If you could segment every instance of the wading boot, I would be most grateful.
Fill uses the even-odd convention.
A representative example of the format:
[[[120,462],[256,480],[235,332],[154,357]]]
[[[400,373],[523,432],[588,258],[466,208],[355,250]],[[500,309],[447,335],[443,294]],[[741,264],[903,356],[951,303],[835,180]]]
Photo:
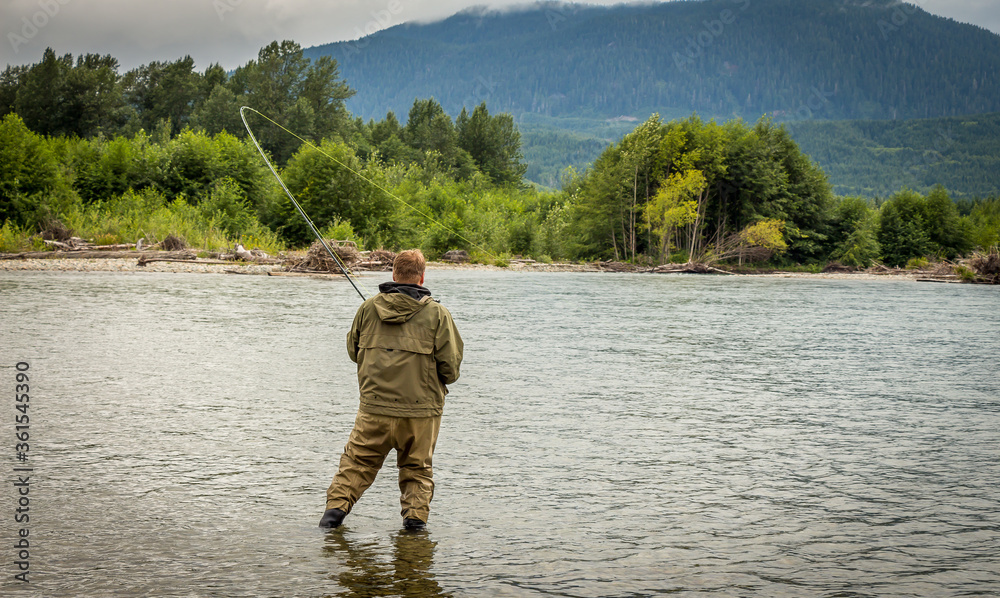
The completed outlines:
[[[339,527],[342,523],[347,513],[339,509],[334,508],[326,510],[318,526],[332,529]]]
[[[425,522],[421,520],[413,518],[406,518],[403,523],[406,530],[414,531],[423,530],[425,527]]]

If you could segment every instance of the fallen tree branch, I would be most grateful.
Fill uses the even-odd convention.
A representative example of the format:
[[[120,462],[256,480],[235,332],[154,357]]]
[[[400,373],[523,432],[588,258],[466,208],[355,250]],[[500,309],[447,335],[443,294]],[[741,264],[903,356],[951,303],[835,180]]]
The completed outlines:
[[[192,262],[197,260],[197,256],[195,252],[190,250],[181,250],[183,251],[163,252],[157,252],[157,254],[143,254],[138,261],[138,266],[143,266],[148,263],[156,261],[177,261]]]
[[[233,261],[211,260],[202,260],[194,258],[166,258],[154,257],[149,259],[140,258],[139,263],[140,266],[151,263],[158,262],[170,262],[193,263],[208,265],[233,265]]]
[[[133,251],[136,247],[136,244],[115,244],[111,245],[91,245],[86,247],[85,249],[95,251],[113,251],[133,249]],[[155,248],[151,246],[146,248],[147,250]]]
[[[38,252],[26,252],[15,254],[8,254],[0,255],[0,259],[6,260],[13,259],[123,259],[134,258],[139,254],[134,251],[42,251]]]
[[[665,264],[652,269],[650,272],[655,273],[690,273],[699,274],[718,273],[730,275],[734,275],[733,273],[701,263],[693,262],[689,262],[684,264]]]
[[[266,275],[271,276],[302,277],[307,277],[329,279],[343,278],[343,274],[319,271],[308,271],[302,272],[298,271],[292,272],[282,272],[270,271]]]
[[[49,246],[54,247],[58,250],[70,251],[74,249],[74,247],[66,243],[60,242],[61,241],[43,239],[43,243]]]

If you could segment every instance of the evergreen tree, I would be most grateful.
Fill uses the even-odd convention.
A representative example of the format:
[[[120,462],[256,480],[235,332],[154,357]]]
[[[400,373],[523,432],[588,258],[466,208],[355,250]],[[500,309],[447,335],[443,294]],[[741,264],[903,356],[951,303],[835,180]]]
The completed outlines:
[[[416,99],[409,112],[407,124],[403,130],[403,141],[411,147],[423,153],[423,164],[425,169],[438,170],[460,178],[469,178],[474,173],[476,168],[472,158],[467,151],[458,145],[458,137],[451,119],[436,100],[431,98],[424,100]]]
[[[204,100],[204,86],[202,76],[194,70],[194,60],[189,55],[174,62],[153,62],[128,72],[123,79],[126,99],[139,116],[139,122],[146,131],[153,131],[159,122],[171,122],[171,135],[180,132],[187,124],[196,104]]]
[[[239,113],[240,103],[232,91],[222,84],[217,84],[205,101],[201,103],[191,116],[190,124],[194,128],[203,130],[213,135],[224,131],[242,138],[245,134],[245,129]]]
[[[883,204],[880,211],[880,225],[878,238],[886,265],[893,266],[904,266],[910,259],[924,256],[932,251],[932,244],[924,229],[924,198],[918,194],[907,190],[899,193]]]
[[[118,64],[114,57],[91,54],[79,56],[75,64],[71,55],[57,56],[49,47],[44,53],[42,61],[22,71],[18,79],[14,108],[31,130],[48,135],[73,135],[87,137],[101,133],[112,134],[124,123],[125,114],[117,70]]]
[[[969,230],[960,218],[957,207],[943,187],[938,185],[927,195],[924,202],[923,219],[928,239],[937,254],[948,259],[952,259],[969,251],[972,247]]]
[[[0,75],[0,117],[15,111],[16,107],[17,94],[24,76],[29,68],[25,66],[7,66]]]
[[[291,41],[273,42],[259,51],[257,59],[236,70],[227,85],[238,101],[255,109],[304,138],[313,141],[336,135],[347,138],[347,117],[343,102],[354,93],[338,76],[337,62],[329,59],[318,61],[314,64],[304,56],[299,45]],[[294,136],[276,126],[257,117],[253,125],[259,141],[280,164],[286,162],[301,144]]]
[[[18,224],[36,225],[66,209],[75,199],[58,159],[47,140],[29,129],[17,114],[7,114],[0,122],[0,223],[9,219]]]
[[[15,111],[23,120],[25,125],[33,131],[45,135],[58,135],[72,132],[71,124],[63,106],[68,104],[66,85],[67,76],[72,67],[72,57],[68,55],[59,58],[51,48],[47,48],[40,62],[30,67],[21,77],[15,104]]]
[[[504,113],[491,118],[485,102],[475,108],[471,116],[463,109],[456,122],[458,146],[469,153],[481,172],[489,177],[495,184],[502,185],[520,184],[527,167],[522,161],[520,134],[515,125],[511,115]]]
[[[847,197],[840,200],[834,208],[831,229],[831,241],[835,247],[830,258],[848,266],[867,267],[881,258],[881,248],[878,242],[878,212],[870,201],[857,197]]]
[[[64,90],[64,132],[82,137],[89,137],[99,134],[114,135],[124,123],[125,113],[118,72],[118,60],[109,55],[86,54],[78,57],[75,65],[67,74]]]

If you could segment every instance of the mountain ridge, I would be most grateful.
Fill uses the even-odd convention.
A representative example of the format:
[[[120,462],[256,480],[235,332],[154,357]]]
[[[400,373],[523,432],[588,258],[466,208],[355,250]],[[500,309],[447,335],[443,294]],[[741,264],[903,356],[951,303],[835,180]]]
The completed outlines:
[[[644,117],[653,112],[695,112],[710,117],[739,116],[751,121],[766,113],[782,120],[928,118],[1000,111],[1000,37],[985,29],[929,14],[919,7],[887,0],[815,0],[805,4],[787,0],[702,0],[682,2],[597,6],[542,2],[501,11],[469,9],[433,23],[404,23],[351,42],[339,42],[306,49],[307,58],[329,55],[337,59],[345,79],[358,91],[347,107],[364,118],[381,118],[388,110],[404,114],[416,98],[435,97],[451,115],[485,100],[493,111],[551,116]]]

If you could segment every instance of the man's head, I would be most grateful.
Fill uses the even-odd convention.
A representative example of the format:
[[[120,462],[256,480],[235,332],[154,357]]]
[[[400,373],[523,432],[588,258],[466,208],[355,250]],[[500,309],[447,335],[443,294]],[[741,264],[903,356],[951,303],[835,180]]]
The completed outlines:
[[[424,275],[426,263],[425,259],[422,253],[419,249],[413,249],[400,252],[395,258],[393,266],[393,280],[398,283],[415,284],[422,285],[424,281]]]

